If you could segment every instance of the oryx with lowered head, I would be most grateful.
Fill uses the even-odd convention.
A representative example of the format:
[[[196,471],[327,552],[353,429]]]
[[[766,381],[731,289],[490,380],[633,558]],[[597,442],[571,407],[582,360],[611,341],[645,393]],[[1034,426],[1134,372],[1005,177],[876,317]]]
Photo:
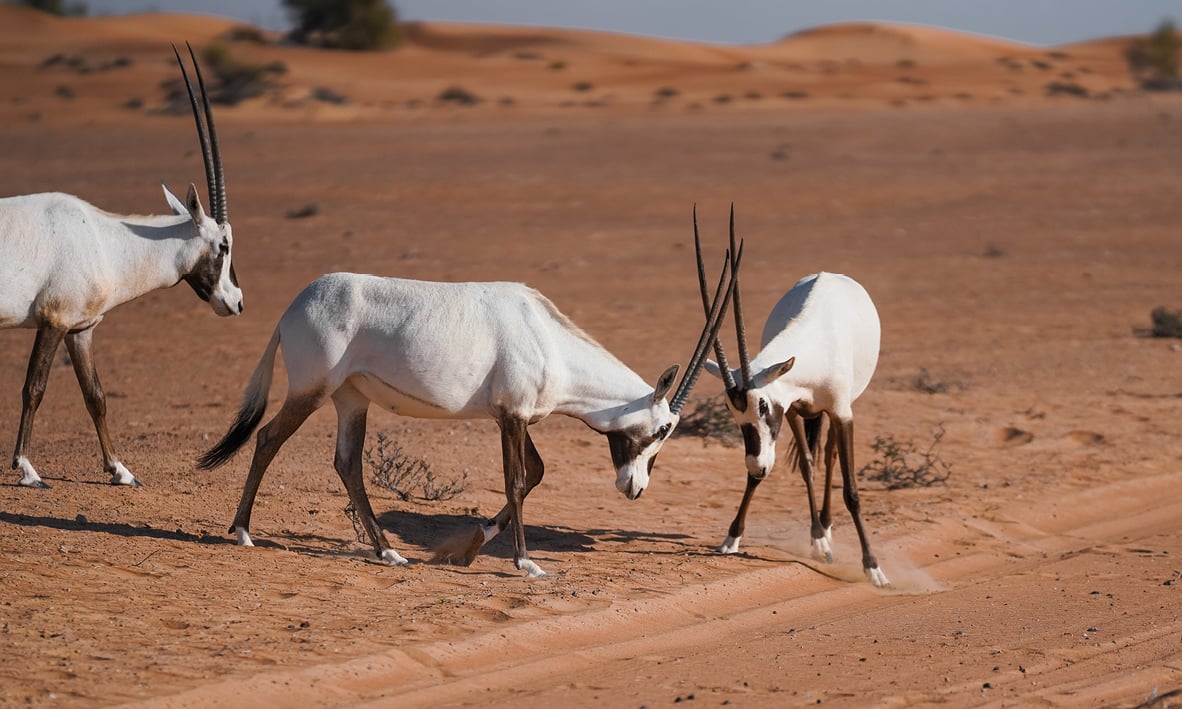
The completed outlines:
[[[282,347],[288,382],[286,398],[277,414],[260,430],[242,497],[230,529],[241,545],[252,545],[249,527],[254,500],[265,471],[282,445],[315,410],[332,400],[338,419],[335,467],[379,559],[391,564],[408,563],[388,542],[374,514],[362,479],[362,454],[370,403],[407,417],[447,419],[493,418],[500,427],[506,506],[455,548],[437,554],[437,560],[470,564],[485,543],[512,525],[515,567],[531,578],[546,575],[527,553],[522,508],[526,495],[543,480],[544,466],[527,428],[554,413],[575,417],[607,438],[618,490],[633,501],[646,489],[656,456],[672,432],[728,305],[738,261],[727,257],[700,338],[671,400],[665,397],[673,389],[679,366],[670,366],[652,386],[576,326],[539,292],[518,283],[488,282],[443,283],[343,273],[325,275],[304,288],[282,316],[247,387],[237,418],[223,438],[198,460],[200,468],[211,469],[223,464],[245,443],[264,416],[277,351]]]

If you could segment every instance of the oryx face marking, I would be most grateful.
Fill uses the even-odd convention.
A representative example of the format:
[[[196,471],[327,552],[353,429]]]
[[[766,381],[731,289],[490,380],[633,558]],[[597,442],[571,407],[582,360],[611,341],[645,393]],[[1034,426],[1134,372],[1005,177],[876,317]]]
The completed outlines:
[[[606,432],[612,460],[617,472],[616,488],[632,501],[639,498],[647,486],[657,455],[676,424],[676,419],[666,421],[654,429],[639,425],[616,431]],[[672,419],[672,415],[666,414]]]
[[[755,389],[745,392],[728,392],[727,403],[735,420],[739,425],[744,441],[746,465],[749,475],[761,479],[768,474],[774,465],[776,452],[774,448],[784,420],[785,410],[783,406],[773,401],[762,390]]]
[[[243,296],[237,280],[232,261],[232,231],[229,225],[219,225],[207,218],[199,227],[205,248],[190,271],[183,278],[201,299],[209,303],[215,312],[221,316],[239,315],[243,309]]]

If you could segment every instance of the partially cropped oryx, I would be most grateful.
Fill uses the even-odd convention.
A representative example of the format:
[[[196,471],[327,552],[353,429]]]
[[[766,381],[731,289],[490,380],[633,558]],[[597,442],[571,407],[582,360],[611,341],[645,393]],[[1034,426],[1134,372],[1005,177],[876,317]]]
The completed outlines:
[[[202,113],[182,62],[181,66],[202,148],[212,216],[206,216],[193,184],[184,203],[164,187],[165,196],[175,215],[162,216],[128,216],[109,213],[73,196],[59,193],[34,194],[0,199],[0,328],[28,328],[37,330],[23,390],[23,406],[12,467],[21,471],[21,486],[48,488],[27,457],[35,413],[42,399],[54,355],[64,339],[89,412],[96,427],[106,472],[110,474],[112,484],[140,485],[115,454],[107,431],[105,396],[99,382],[91,351],[94,328],[109,310],[153,290],[170,287],[183,279],[221,316],[237,315],[243,310],[242,295],[231,263],[232,233],[227,214],[224,178],[210,106],[195,56],[189,48],[205,105]]]
[[[634,500],[646,489],[655,457],[679,421],[679,415],[729,303],[735,262],[728,255],[699,343],[670,402],[665,397],[673,386],[679,365],[670,366],[652,387],[578,328],[539,292],[516,283],[441,283],[342,273],[325,275],[305,288],[283,314],[250,380],[238,416],[221,441],[199,459],[200,468],[211,469],[224,463],[243,445],[264,416],[276,353],[282,343],[289,388],[280,412],[260,430],[243,494],[230,530],[242,546],[253,544],[248,530],[255,496],[267,467],[280,448],[312,412],[331,399],[337,410],[338,428],[335,467],[380,559],[392,565],[407,561],[391,548],[375,517],[364,486],[361,463],[368,407],[372,403],[407,417],[451,419],[493,418],[500,427],[507,505],[444,560],[470,564],[483,544],[512,524],[515,567],[532,577],[545,575],[526,551],[522,507],[525,497],[543,478],[544,466],[526,427],[556,413],[575,417],[607,437],[619,492]]]
[[[880,323],[875,306],[864,288],[848,276],[823,272],[801,278],[775,305],[764,327],[759,354],[749,358],[739,288],[736,281],[733,306],[741,367],[730,370],[721,341],[714,341],[717,362],[707,361],[706,370],[724,381],[727,405],[742,433],[748,477],[744,495],[720,552],[737,553],[744,530],[748,508],[756,487],[769,474],[775,462],[775,443],[785,417],[791,428],[801,473],[807,488],[811,518],[811,549],[816,557],[832,562],[830,500],[832,464],[835,446],[843,477],[843,495],[860,539],[864,573],[873,584],[881,587],[889,584],[872,551],[861,519],[853,456],[853,403],[869,384],[877,362],[880,344]],[[813,461],[819,438],[822,414],[827,414],[830,424],[825,454],[826,471],[823,506],[818,514],[813,487]],[[694,226],[697,255],[701,264],[701,252],[695,212]],[[730,215],[731,254],[734,250],[734,209]]]

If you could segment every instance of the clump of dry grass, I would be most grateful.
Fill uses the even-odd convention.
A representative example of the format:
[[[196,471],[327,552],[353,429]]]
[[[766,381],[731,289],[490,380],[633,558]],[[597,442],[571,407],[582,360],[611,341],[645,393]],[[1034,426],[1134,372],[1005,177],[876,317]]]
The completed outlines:
[[[741,441],[740,433],[727,406],[720,396],[707,399],[698,400],[693,409],[683,416],[674,432],[674,436],[689,436],[702,438],[704,444],[712,439],[728,447],[737,447]]]
[[[877,437],[872,446],[877,458],[859,471],[869,480],[884,483],[888,490],[918,487],[928,487],[946,482],[950,475],[951,465],[940,459],[936,449],[945,433],[944,427],[938,427],[934,433],[934,439],[925,451],[918,451],[913,441],[898,441],[891,435]]]
[[[455,498],[467,489],[468,472],[464,471],[458,480],[443,481],[438,478],[427,461],[421,458],[414,458],[404,453],[400,445],[383,434],[378,433],[376,448],[367,449],[364,453],[364,461],[373,469],[372,480],[376,485],[392,491],[405,501],[417,497],[430,501],[445,501]]]

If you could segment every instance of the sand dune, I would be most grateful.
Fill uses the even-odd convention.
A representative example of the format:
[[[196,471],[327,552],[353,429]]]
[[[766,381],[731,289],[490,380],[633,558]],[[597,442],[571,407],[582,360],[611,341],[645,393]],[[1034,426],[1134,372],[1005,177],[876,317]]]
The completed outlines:
[[[288,70],[264,96],[246,101],[229,115],[265,115],[273,120],[412,119],[439,110],[521,115],[534,110],[546,113],[728,110],[746,111],[831,109],[835,104],[851,107],[1025,102],[1062,99],[1050,89],[1055,84],[1083,94],[1109,96],[1132,88],[1117,39],[1045,49],[937,28],[877,23],[851,23],[814,28],[766,45],[724,46],[597,32],[437,23],[412,23],[405,26],[406,43],[399,51],[357,54],[235,42],[230,51],[238,60],[260,64],[280,61]],[[163,105],[160,83],[173,78],[167,43],[185,41],[201,45],[225,36],[237,23],[213,17],[154,14],[100,18],[53,18],[27,9],[0,5],[0,60],[6,68],[0,86],[11,100],[0,108],[0,117],[93,122],[124,120],[128,104],[150,111]],[[125,71],[76,76],[39,68],[46,59],[65,50],[100,63],[119,57],[134,62]],[[345,101],[316,101],[317,95],[337,95]],[[439,99],[448,88],[456,100]]]

